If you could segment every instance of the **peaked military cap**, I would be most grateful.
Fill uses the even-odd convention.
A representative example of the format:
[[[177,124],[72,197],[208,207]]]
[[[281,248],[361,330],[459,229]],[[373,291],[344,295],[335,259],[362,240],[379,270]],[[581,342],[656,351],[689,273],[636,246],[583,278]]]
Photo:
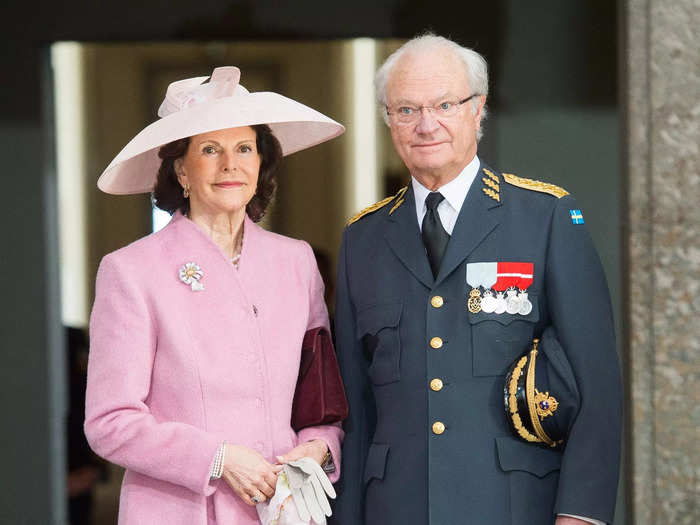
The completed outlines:
[[[547,327],[542,335],[541,339],[534,339],[531,348],[513,362],[506,375],[504,390],[504,398],[506,417],[514,435],[520,439],[543,446],[562,449],[580,406],[580,395],[571,366],[560,344],[552,327]]]

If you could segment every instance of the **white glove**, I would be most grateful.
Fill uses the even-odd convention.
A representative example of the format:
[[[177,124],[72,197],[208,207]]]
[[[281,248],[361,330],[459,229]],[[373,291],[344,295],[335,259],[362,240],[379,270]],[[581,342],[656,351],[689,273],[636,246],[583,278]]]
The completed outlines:
[[[278,477],[274,495],[270,500],[257,504],[256,507],[261,525],[310,525],[310,520],[302,521],[299,517],[297,509],[294,503],[285,473],[282,471]]]
[[[325,516],[332,516],[332,511],[327,496],[335,499],[336,493],[326,474],[316,461],[308,457],[305,457],[285,464],[283,468],[286,475],[295,505],[301,519],[306,521],[310,518],[318,524],[325,523]]]

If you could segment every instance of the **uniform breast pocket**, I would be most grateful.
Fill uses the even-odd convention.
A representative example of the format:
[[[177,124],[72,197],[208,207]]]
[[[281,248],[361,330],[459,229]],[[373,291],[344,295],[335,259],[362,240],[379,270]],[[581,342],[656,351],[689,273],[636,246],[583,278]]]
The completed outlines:
[[[512,314],[505,313],[501,314],[480,312],[476,314],[468,313],[469,322],[471,326],[472,337],[473,371],[473,376],[493,376],[504,375],[508,366],[529,347],[534,332],[535,324],[539,319],[539,310],[536,296],[530,295],[529,299],[532,303],[533,307],[528,315]]]
[[[400,367],[401,347],[399,333],[399,323],[402,311],[402,303],[397,302],[372,305],[359,310],[357,317],[357,337],[361,339],[371,361],[368,371],[370,379],[374,385],[382,385],[398,381],[400,377]]]

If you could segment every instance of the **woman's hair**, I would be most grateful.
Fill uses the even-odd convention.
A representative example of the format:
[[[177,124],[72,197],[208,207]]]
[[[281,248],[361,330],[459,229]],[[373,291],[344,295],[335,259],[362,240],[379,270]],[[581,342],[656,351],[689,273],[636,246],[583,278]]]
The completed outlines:
[[[256,144],[261,160],[256,192],[246,207],[246,212],[254,222],[260,221],[263,217],[276,189],[276,172],[283,155],[280,143],[267,124],[251,125],[256,134]],[[176,160],[183,157],[186,153],[191,139],[187,137],[163,145],[158,152],[161,162],[152,196],[154,205],[172,214],[179,210],[184,214],[188,214],[190,205],[189,199],[184,198],[183,189],[177,178],[174,166]]]

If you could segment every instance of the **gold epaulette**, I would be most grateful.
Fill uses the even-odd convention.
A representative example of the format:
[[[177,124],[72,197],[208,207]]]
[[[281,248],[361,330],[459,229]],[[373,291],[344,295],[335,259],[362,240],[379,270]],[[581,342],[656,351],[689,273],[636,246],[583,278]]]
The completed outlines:
[[[408,187],[406,186],[400,190],[396,195],[388,197],[376,203],[365,208],[352,217],[346,224],[346,227],[357,221],[366,215],[376,211],[393,201],[396,200],[397,202],[390,213],[394,211],[403,201],[403,196]]]
[[[535,180],[519,177],[512,174],[502,173],[504,180],[510,184],[519,187],[535,191],[547,193],[559,198],[569,195],[569,192],[562,188],[556,185]]]

